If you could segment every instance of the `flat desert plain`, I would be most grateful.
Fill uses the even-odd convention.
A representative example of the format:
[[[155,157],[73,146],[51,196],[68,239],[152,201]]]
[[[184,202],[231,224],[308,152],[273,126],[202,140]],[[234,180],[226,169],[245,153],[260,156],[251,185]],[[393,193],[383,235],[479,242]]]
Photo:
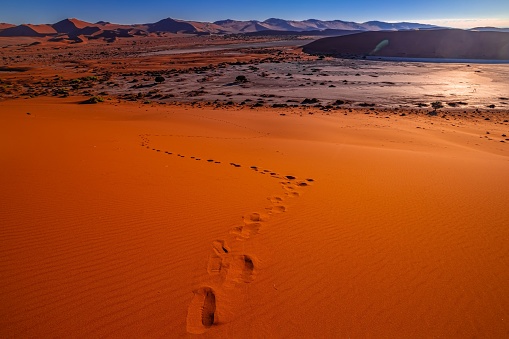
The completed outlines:
[[[376,337],[387,338],[472,337],[501,338],[509,336],[509,112],[504,109],[488,109],[486,101],[470,108],[439,109],[437,115],[428,114],[431,109],[363,107],[291,107],[251,106],[234,103],[127,100],[116,97],[91,105],[80,104],[89,97],[80,92],[62,98],[51,94],[27,95],[15,86],[36,89],[46,76],[70,78],[74,72],[57,66],[35,65],[32,73],[2,74],[4,81],[23,81],[8,88],[18,91],[0,101],[0,207],[0,336],[7,338],[54,337],[92,338],[97,337],[137,338],[170,337],[251,338],[285,338]],[[488,73],[490,66],[478,66]]]

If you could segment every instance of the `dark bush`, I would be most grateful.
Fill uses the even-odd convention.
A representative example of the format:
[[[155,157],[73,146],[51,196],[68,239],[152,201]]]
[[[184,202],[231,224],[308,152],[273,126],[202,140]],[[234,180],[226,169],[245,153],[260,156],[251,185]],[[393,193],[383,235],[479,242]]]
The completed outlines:
[[[96,104],[100,102],[104,102],[104,99],[102,97],[96,96],[94,96],[82,102],[84,104]]]
[[[434,101],[436,102],[432,102],[431,105],[434,110],[436,110],[442,108],[443,108],[443,104],[439,101]]]
[[[236,77],[235,81],[240,83],[244,83],[248,81],[246,77],[247,76],[241,75],[240,75]]]

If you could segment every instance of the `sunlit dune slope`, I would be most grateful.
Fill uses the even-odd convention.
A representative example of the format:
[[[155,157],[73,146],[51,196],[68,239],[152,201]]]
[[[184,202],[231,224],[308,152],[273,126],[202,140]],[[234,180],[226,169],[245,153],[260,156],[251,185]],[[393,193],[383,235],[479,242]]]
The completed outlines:
[[[5,337],[185,337],[197,332],[213,338],[288,337],[506,337],[509,333],[509,264],[508,231],[509,171],[508,144],[499,140],[508,130],[507,124],[463,118],[453,124],[438,117],[386,115],[378,116],[356,112],[304,115],[275,110],[194,108],[190,106],[119,104],[78,105],[75,99],[46,99],[3,101],[1,117],[0,270],[0,336]]]

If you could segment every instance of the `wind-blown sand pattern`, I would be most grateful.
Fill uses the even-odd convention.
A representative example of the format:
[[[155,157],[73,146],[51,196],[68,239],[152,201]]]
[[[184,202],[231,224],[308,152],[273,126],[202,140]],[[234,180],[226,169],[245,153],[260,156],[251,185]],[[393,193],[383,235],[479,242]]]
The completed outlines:
[[[186,325],[187,332],[195,334],[202,334],[214,324],[219,322],[220,317],[228,318],[228,310],[217,307],[216,296],[219,293],[227,304],[230,294],[239,292],[231,292],[241,287],[240,285],[253,281],[255,273],[255,259],[248,255],[242,253],[243,244],[241,242],[254,239],[270,218],[273,213],[286,212],[286,207],[283,203],[284,198],[277,196],[267,198],[272,204],[265,208],[266,214],[254,212],[244,216],[242,225],[232,227],[229,233],[228,240],[215,240],[212,244],[213,254],[210,255],[207,266],[207,271],[211,277],[208,283],[211,287],[205,286],[193,291],[194,295],[188,310]],[[299,182],[296,177],[292,175],[280,176],[276,173],[269,170],[259,170],[258,166],[250,166],[250,169],[261,174],[267,174],[278,180],[286,196],[291,198],[301,196],[297,187],[305,187],[315,180],[309,178]],[[157,149],[150,146],[150,135],[141,135],[141,146],[153,151],[173,156],[173,152]],[[207,162],[213,164],[221,164],[222,162],[208,158]],[[243,167],[239,164],[230,161],[229,165],[238,168]],[[244,129],[248,127],[234,124],[232,125]],[[223,123],[233,124],[229,121],[218,120]],[[192,156],[190,158],[198,161],[202,159]],[[184,158],[187,157],[179,153],[177,157]],[[227,243],[234,244],[233,250]],[[195,136],[180,136],[190,138]],[[155,137],[164,137],[159,134]]]
[[[360,108],[324,112],[310,107],[305,115],[301,110],[261,108],[224,108],[106,102],[99,105],[78,105],[78,98],[44,98],[3,100],[1,111],[0,276],[0,335],[5,338],[40,337],[185,337],[202,332],[206,337],[507,337],[509,333],[509,228],[509,176],[509,115],[502,111],[490,115],[449,113],[436,116]]]

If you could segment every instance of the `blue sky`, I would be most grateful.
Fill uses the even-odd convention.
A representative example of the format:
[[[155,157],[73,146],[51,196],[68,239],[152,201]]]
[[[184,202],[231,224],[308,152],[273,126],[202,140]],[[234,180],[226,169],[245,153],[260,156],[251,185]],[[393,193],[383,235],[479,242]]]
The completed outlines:
[[[414,21],[446,25],[454,27],[468,27],[492,25],[502,27],[509,27],[509,0],[423,0],[419,1],[405,0],[355,0],[351,1],[331,0],[298,1],[286,0],[211,1],[201,0],[121,0],[93,0],[46,0],[2,0],[0,12],[0,22],[7,22],[16,24],[25,23],[53,23],[67,17],[73,17],[92,22],[103,20],[118,23],[143,23],[154,22],[167,17],[189,20],[204,21],[214,21],[228,18],[242,20],[264,20],[271,17],[300,20],[312,18],[326,20],[335,19],[360,22],[372,20],[391,21]]]

